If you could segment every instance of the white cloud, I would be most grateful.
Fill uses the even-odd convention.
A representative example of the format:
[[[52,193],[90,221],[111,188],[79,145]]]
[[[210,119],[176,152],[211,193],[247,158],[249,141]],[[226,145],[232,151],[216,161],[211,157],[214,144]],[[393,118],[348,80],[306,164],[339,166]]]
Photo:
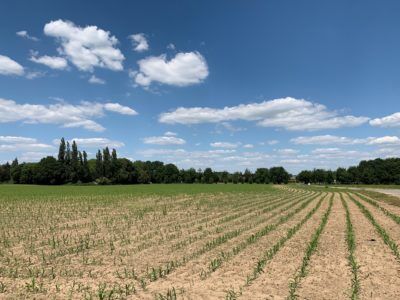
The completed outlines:
[[[31,124],[39,123],[44,124],[53,124],[60,125],[67,128],[73,128],[80,127],[94,131],[103,131],[104,127],[91,119],[104,117],[106,111],[111,111],[123,114],[132,115],[138,114],[133,109],[116,103],[108,103],[104,104],[100,103],[83,101],[78,105],[74,105],[63,102],[49,105],[35,104],[19,104],[12,100],[2,99],[0,97],[0,123],[15,122],[20,121]]]
[[[167,45],[167,49],[171,50],[175,50],[176,48],[176,46],[172,43],[171,43]]]
[[[275,145],[279,143],[279,141],[277,140],[271,140],[267,141],[267,144],[270,145]]]
[[[384,137],[372,138],[368,138],[368,144],[373,145],[377,145],[394,144],[399,144],[400,146],[400,138],[396,136],[382,136]]]
[[[213,142],[215,143],[210,143],[210,146],[216,148],[226,148],[231,149],[236,148],[241,144],[239,143],[222,142]]]
[[[312,144],[318,145],[339,144],[351,144],[360,143],[363,141],[359,139],[354,139],[346,137],[343,137],[331,135],[319,135],[317,136],[302,136],[295,138],[291,139],[290,141],[295,144],[306,145],[314,145]]]
[[[29,35],[27,31],[25,30],[20,31],[16,32],[16,35],[20,37],[28,39],[34,41],[38,41],[40,40],[36,37]]]
[[[163,113],[159,116],[159,121],[163,123],[174,124],[186,124],[217,123],[227,121],[241,120],[250,121],[256,121],[258,125],[265,127],[271,127],[282,128],[295,131],[300,130],[307,130],[311,131],[316,130],[358,126],[368,121],[368,117],[357,117],[349,115],[345,116],[339,116],[337,111],[330,111],[323,105],[304,100],[287,97],[268,101],[264,101],[260,103],[242,104],[236,106],[219,109],[204,107],[197,107],[187,108],[181,107],[171,112]]]
[[[168,131],[163,134],[166,136],[177,136],[177,133],[169,131]]]
[[[0,136],[0,142],[11,143],[27,143],[27,144],[31,143],[35,143],[38,141],[34,138],[25,137],[17,136]]]
[[[58,57],[50,56],[44,55],[46,56],[37,57],[33,56],[29,59],[33,62],[45,65],[53,69],[62,70],[67,68],[68,66],[67,60],[66,59],[62,57]]]
[[[163,145],[182,145],[186,143],[186,142],[184,139],[173,136],[155,136],[151,137],[147,137],[143,139],[144,144]]]
[[[137,115],[138,113],[130,107],[124,106],[118,103],[107,103],[105,104],[104,105],[104,109],[108,111],[114,112],[125,115]]]
[[[36,162],[40,160],[45,157],[50,156],[55,156],[55,153],[53,152],[32,152],[30,151],[23,153],[21,157],[20,155],[18,158],[19,162]]]
[[[59,53],[66,56],[77,68],[83,71],[93,71],[94,67],[99,67],[117,71],[123,70],[123,64],[124,57],[120,50],[116,46],[118,42],[117,38],[111,35],[110,32],[102,30],[96,26],[92,26],[80,27],[69,21],[57,20],[46,24],[44,28],[44,34],[57,38],[61,45],[59,49]]]
[[[216,124],[219,125],[226,129],[227,130],[233,133],[236,132],[246,131],[246,128],[236,127],[231,124],[232,123],[226,122],[223,122]]]
[[[153,82],[156,82],[176,86],[186,86],[201,83],[209,74],[207,63],[203,56],[197,52],[189,52],[185,53],[178,53],[175,57],[168,61],[166,55],[162,55],[157,57],[152,56],[138,61],[140,71],[133,74],[136,84],[147,87]]]
[[[291,139],[290,141],[295,144],[304,145],[328,145],[332,144],[339,145],[374,145],[395,144],[400,144],[400,138],[396,136],[371,137],[363,138],[352,138],[339,136],[327,135],[320,135],[318,136],[303,136]]]
[[[387,116],[386,116],[382,118],[377,118],[370,121],[370,125],[380,127],[400,127],[400,112],[398,112]]]
[[[103,148],[107,147],[112,148],[119,148],[124,146],[126,145],[122,142],[108,139],[109,138],[74,138],[69,140],[72,141],[70,142],[74,141],[77,143],[78,147],[83,148]],[[60,140],[55,140],[52,142],[56,145],[60,144]]]
[[[10,58],[6,56],[0,55],[0,74],[3,75],[15,75],[20,76],[24,74],[24,68],[18,63]]]
[[[286,149],[278,149],[277,151],[280,155],[289,156],[297,154],[299,151],[294,149],[288,148],[284,148]]]
[[[340,153],[341,151],[341,149],[336,147],[334,148],[318,148],[311,151],[311,153],[316,154],[325,154]]]
[[[139,34],[134,34],[129,36],[132,42],[133,48],[134,51],[139,52],[147,51],[149,49],[149,45],[147,40],[144,34],[142,33],[137,33]]]
[[[0,151],[12,152],[21,151],[38,151],[55,150],[54,146],[38,142],[37,139],[33,138],[17,136],[0,136]]]
[[[88,82],[94,84],[99,84],[104,85],[106,83],[105,80],[102,79],[97,77],[94,75],[93,75],[89,78]]]
[[[26,78],[31,80],[34,79],[44,77],[46,74],[46,72],[38,71],[31,71],[26,74]]]
[[[247,149],[254,148],[254,145],[252,144],[246,144],[242,146],[244,147],[242,148],[249,148]]]

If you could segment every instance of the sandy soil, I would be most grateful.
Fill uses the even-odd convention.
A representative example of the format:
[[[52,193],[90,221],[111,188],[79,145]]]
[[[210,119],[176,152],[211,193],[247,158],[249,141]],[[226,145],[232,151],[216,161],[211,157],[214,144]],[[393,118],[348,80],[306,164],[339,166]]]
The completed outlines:
[[[222,268],[212,273],[210,277],[205,280],[201,280],[200,275],[202,270],[207,270],[209,264],[212,258],[219,257],[220,251],[231,252],[232,248],[268,224],[272,224],[277,221],[281,214],[258,226],[249,232],[231,240],[226,243],[190,262],[169,276],[148,286],[146,293],[139,293],[140,299],[154,299],[154,295],[158,293],[164,293],[173,287],[180,290],[184,290],[182,297],[185,299],[211,299],[224,298],[227,290],[233,286],[242,285],[249,269],[255,262],[264,250],[275,242],[280,236],[284,234],[283,230],[274,231],[268,234],[242,252],[231,262],[224,264]],[[315,199],[308,207],[292,218],[296,221],[290,221],[292,225],[308,212],[314,206],[317,201]],[[293,210],[301,204],[299,204],[282,213],[286,214]],[[287,228],[283,224],[281,228]]]
[[[335,193],[331,214],[324,230],[320,238],[317,252],[312,256],[308,270],[308,274],[301,282],[297,292],[300,299],[349,299],[351,284],[351,271],[349,267],[347,258],[348,252],[346,241],[346,226],[345,211],[341,203],[339,195]]]
[[[400,265],[391,251],[384,243],[368,220],[364,216],[357,206],[346,196],[345,198],[348,204],[355,233],[356,239],[356,245],[355,256],[359,266],[359,275],[361,288],[360,295],[360,299],[399,299],[400,295]]]
[[[227,290],[233,290],[238,291],[245,282],[250,270],[254,267],[258,260],[263,254],[265,250],[269,248],[284,235],[289,228],[293,226],[306,216],[309,211],[316,205],[319,198],[311,202],[307,207],[292,218],[267,235],[263,237],[256,243],[251,245],[237,255],[232,259],[226,262],[223,266],[212,273],[204,280],[199,280],[200,276],[199,272],[195,272],[196,268],[189,267],[181,272],[179,277],[174,276],[162,284],[161,288],[167,289],[173,286],[178,287],[183,287],[185,291],[183,299],[224,299]],[[202,268],[208,268],[204,263],[209,263],[209,259],[202,263]],[[290,211],[289,209],[285,214]]]
[[[311,236],[318,226],[323,215],[328,207],[328,201],[325,200],[320,208],[300,230],[297,234],[290,239],[285,245],[267,265],[263,273],[251,285],[244,288],[242,296],[243,299],[285,299],[288,295],[290,282],[294,276],[302,261],[304,253]]]
[[[365,201],[364,201],[356,195],[352,194],[352,196],[366,207],[371,213],[374,217],[378,224],[382,226],[391,238],[397,243],[398,247],[400,247],[400,225],[398,224],[389,217],[387,216],[379,209]]]

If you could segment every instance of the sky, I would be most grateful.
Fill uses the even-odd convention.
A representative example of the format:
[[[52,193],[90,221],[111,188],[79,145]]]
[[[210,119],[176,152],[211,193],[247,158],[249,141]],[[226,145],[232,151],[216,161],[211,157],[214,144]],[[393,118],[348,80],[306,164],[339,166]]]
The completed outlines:
[[[36,1],[4,0],[0,15],[0,164],[18,157],[19,161],[34,162],[45,156],[56,154],[60,138],[77,141],[79,147],[93,157],[97,149],[105,147],[116,148],[120,156],[135,160],[158,160],[176,164],[181,168],[212,168],[216,170],[240,171],[262,167],[283,166],[294,174],[304,169],[345,167],[358,164],[359,160],[399,156],[400,145],[400,1],[322,1],[318,0],[298,1],[161,1]]]

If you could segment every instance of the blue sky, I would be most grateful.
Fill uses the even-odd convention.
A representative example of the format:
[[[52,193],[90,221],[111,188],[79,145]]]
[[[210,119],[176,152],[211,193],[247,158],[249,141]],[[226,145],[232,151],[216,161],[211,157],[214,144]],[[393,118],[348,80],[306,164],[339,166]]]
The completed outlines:
[[[400,1],[203,1],[124,1],[118,2],[102,1],[2,1],[0,20],[0,162],[8,161],[17,156],[24,161],[37,161],[41,156],[56,154],[58,138],[76,139],[81,147],[91,153],[104,146],[117,147],[120,156],[136,159],[162,160],[183,167],[241,170],[282,165],[292,172],[315,167],[333,168],[355,164],[362,159],[397,156],[400,149]]]

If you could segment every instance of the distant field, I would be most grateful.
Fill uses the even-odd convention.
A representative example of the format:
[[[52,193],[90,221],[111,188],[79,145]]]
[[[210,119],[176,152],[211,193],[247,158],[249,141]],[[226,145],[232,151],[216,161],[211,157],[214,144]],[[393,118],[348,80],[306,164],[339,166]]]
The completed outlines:
[[[283,186],[261,185],[222,185],[63,186],[57,187],[0,185],[0,298],[11,299],[271,299],[398,299],[400,294],[400,277],[398,273],[400,261],[400,208],[381,198],[381,194],[331,188],[300,188],[296,185]]]
[[[396,185],[392,184],[388,185],[389,184],[371,185],[365,185],[362,184],[358,185],[334,185],[332,186],[341,187],[346,187],[363,188],[368,188],[385,189],[400,189],[400,185]]]
[[[44,196],[48,197],[53,196],[85,196],[130,195],[134,196],[165,195],[191,194],[208,193],[243,192],[261,192],[271,190],[272,185],[268,185],[228,184],[169,184],[125,185],[98,186],[90,185],[85,186],[73,185],[50,186],[30,185],[26,185],[0,184],[0,195],[7,197],[17,197]]]

